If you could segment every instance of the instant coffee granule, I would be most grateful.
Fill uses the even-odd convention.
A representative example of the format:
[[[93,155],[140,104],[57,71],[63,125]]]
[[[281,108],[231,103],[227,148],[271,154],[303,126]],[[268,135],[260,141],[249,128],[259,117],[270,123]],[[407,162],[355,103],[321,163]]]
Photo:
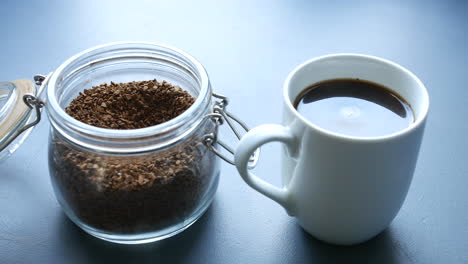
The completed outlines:
[[[157,230],[180,222],[190,216],[200,203],[213,181],[213,166],[216,157],[201,143],[204,135],[212,130],[213,126],[206,127],[174,147],[150,154],[134,156],[105,155],[83,150],[56,133],[52,137],[50,150],[52,182],[61,193],[58,197],[65,202],[80,221],[91,227],[106,231],[130,234]],[[98,127],[114,129],[134,129],[152,126],[171,120],[189,108],[196,99],[182,89],[167,82],[152,81],[102,84],[83,91],[70,104],[65,110],[70,116],[84,123]]]
[[[87,90],[79,94],[70,104],[66,109],[67,114],[80,121],[93,126],[114,129],[132,129],[143,128],[156,125],[170,120],[179,115],[191,106],[195,100],[194,97],[179,87],[171,84],[165,81],[160,82],[154,81],[144,81],[124,83],[112,83],[109,85],[105,83]]]

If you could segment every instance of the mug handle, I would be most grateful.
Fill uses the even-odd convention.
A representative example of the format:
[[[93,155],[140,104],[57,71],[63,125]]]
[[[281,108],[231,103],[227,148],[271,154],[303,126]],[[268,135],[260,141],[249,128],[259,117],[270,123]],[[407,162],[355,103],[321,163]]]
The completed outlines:
[[[259,178],[249,171],[247,166],[250,158],[254,151],[261,146],[269,142],[278,141],[286,144],[290,151],[296,147],[296,140],[288,127],[274,124],[266,124],[254,128],[242,137],[236,150],[234,155],[236,168],[245,182],[254,189],[278,203],[285,208],[287,212],[291,215],[290,193],[287,187],[279,188]]]

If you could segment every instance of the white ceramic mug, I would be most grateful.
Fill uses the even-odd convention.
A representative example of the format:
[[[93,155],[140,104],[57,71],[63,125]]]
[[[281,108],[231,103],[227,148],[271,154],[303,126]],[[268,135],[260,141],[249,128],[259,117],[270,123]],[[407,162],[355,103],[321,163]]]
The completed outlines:
[[[333,54],[309,60],[292,71],[284,83],[283,94],[284,117],[282,125],[267,124],[254,128],[243,137],[235,153],[235,164],[243,179],[253,188],[282,205],[291,216],[297,217],[299,224],[309,233],[319,239],[330,243],[348,245],[359,243],[374,237],[386,228],[397,214],[405,199],[413,176],[429,107],[429,98],[425,86],[413,73],[394,63],[377,57],[354,54]],[[376,137],[353,137],[326,130],[316,125],[299,114],[293,104],[297,96],[310,85],[321,81],[339,78],[357,78],[381,84],[391,89],[405,99],[410,105],[414,113],[415,121],[409,127],[392,134]],[[248,159],[255,149],[268,142],[279,141],[285,144],[282,159],[283,187],[276,187],[255,176],[247,168]]]

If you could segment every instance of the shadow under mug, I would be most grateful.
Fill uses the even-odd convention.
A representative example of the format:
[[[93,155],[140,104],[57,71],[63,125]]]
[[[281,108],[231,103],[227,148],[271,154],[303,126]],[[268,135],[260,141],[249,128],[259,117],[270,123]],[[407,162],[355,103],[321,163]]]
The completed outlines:
[[[269,124],[258,126],[247,133],[240,142],[235,154],[236,167],[246,183],[256,190],[283,206],[290,216],[296,217],[300,225],[309,233],[319,239],[333,244],[350,245],[363,242],[375,236],[384,230],[396,216],[406,197],[413,175],[423,135],[425,123],[429,107],[429,97],[425,86],[413,73],[399,65],[384,59],[366,55],[352,54],[333,54],[312,59],[294,69],[285,81],[283,91],[283,125]],[[362,137],[348,136],[323,129],[300,115],[293,105],[294,100],[304,89],[317,82],[343,78],[357,78],[380,84],[391,89],[405,99],[410,105],[414,113],[415,121],[404,129],[392,134],[375,137]],[[284,142],[285,146],[282,156],[282,170],[283,184],[282,188],[271,185],[248,171],[247,166],[249,158],[253,151],[262,145],[274,141]]]

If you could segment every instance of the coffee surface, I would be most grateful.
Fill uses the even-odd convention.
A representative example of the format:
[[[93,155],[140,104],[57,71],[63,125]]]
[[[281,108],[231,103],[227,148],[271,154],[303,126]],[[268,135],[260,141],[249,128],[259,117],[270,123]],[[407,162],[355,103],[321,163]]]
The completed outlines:
[[[398,95],[387,88],[381,85],[372,82],[356,79],[335,79],[318,83],[310,86],[303,91],[296,99],[295,106],[299,113],[313,123],[324,129],[349,136],[368,137],[382,136],[397,132],[407,127],[414,122],[414,116],[410,105]]]

